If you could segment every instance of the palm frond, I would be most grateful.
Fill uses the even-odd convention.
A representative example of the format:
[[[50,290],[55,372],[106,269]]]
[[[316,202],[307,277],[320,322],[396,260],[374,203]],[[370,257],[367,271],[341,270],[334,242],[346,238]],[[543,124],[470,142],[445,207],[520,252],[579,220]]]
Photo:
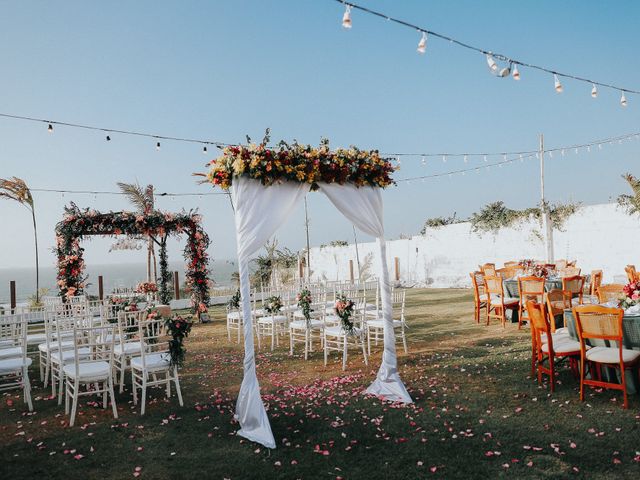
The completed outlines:
[[[137,183],[133,184],[118,182],[117,184],[120,189],[128,199],[139,211],[144,212],[148,210],[152,204],[152,199],[147,191],[143,190],[141,186]]]
[[[10,179],[4,179],[0,178],[0,198],[4,198],[16,201],[32,209],[34,206],[32,194],[25,181],[17,177],[13,177]]]
[[[631,195],[625,194],[619,195],[617,200],[619,205],[625,209],[629,215],[640,214],[640,179],[628,173],[621,177],[625,179],[631,188],[633,194]]]

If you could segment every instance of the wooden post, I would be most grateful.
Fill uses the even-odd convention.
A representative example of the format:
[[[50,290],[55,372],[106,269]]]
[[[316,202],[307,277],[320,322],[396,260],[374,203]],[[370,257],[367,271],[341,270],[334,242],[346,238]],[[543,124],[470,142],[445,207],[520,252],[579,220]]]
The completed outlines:
[[[104,300],[104,294],[103,277],[104,276],[100,275],[98,277],[98,286],[99,300],[102,301]]]
[[[15,313],[16,307],[16,282],[14,281],[10,281],[10,302],[11,314]]]
[[[394,257],[395,269],[395,280],[398,281],[400,280],[400,266],[399,259],[398,257]]]
[[[353,260],[350,259],[349,262],[349,268],[350,276],[350,280],[353,285],[354,281],[354,275]]]
[[[174,299],[179,301],[180,297],[180,288],[179,277],[179,273],[178,271],[174,271]]]

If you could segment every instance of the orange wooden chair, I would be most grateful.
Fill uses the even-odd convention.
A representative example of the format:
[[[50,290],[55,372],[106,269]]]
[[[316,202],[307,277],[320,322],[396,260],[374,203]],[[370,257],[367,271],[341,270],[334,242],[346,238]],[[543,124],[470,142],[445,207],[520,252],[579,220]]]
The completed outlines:
[[[629,283],[638,281],[639,276],[637,271],[636,270],[635,265],[629,265],[625,266],[625,272],[627,275],[628,281]]]
[[[571,292],[573,303],[573,298],[577,297],[579,305],[583,303],[583,292],[585,277],[578,275],[562,277],[562,290],[565,291]]]
[[[480,267],[480,271],[486,276],[494,276],[496,275],[496,271],[495,264],[493,263],[485,263]]]
[[[581,273],[581,269],[577,267],[573,266],[568,266],[563,269],[559,270],[558,271],[559,276],[563,278],[566,277],[579,276]]]
[[[487,325],[489,325],[491,318],[496,318],[500,320],[503,327],[506,325],[506,309],[518,310],[519,300],[520,299],[516,298],[505,297],[503,289],[503,278],[496,276],[485,276],[485,280],[486,292],[488,296],[487,315]]]
[[[546,302],[548,315],[552,333],[560,332],[568,334],[568,328],[557,329],[556,324],[555,317],[559,315],[563,315],[565,310],[572,308],[571,301],[572,293],[559,289],[553,289],[546,294]]]
[[[620,284],[607,284],[605,285],[600,285],[597,290],[598,301],[602,304],[613,300],[617,300],[623,295],[623,291],[624,285]]]
[[[519,305],[518,312],[519,316],[518,319],[519,321],[518,328],[521,328],[525,313],[527,312],[526,305],[529,300],[532,300],[543,305],[544,301],[545,279],[533,276],[526,277],[518,277]]]
[[[504,262],[504,267],[518,266],[518,262],[516,261],[506,261],[508,262]]]
[[[558,270],[562,270],[566,268],[567,266],[567,260],[565,259],[560,259],[555,262],[555,269]]]
[[[537,373],[538,383],[542,383],[542,373],[547,374],[550,378],[550,388],[553,393],[555,386],[555,358],[569,357],[570,364],[572,372],[577,376],[577,360],[580,355],[581,349],[580,343],[573,340],[566,336],[560,336],[552,334],[550,324],[545,312],[544,304],[540,304],[534,301],[528,301],[526,305],[531,323],[534,337],[533,344],[533,348],[535,352],[535,362]],[[545,360],[548,360],[548,366],[544,365]],[[544,332],[546,338],[541,337]]]
[[[590,285],[589,290],[589,294],[596,297],[598,288],[601,286],[602,282],[603,274],[603,270],[593,270],[591,273]]]
[[[611,389],[622,390],[624,399],[623,408],[628,409],[628,402],[625,370],[636,368],[640,361],[640,351],[623,348],[623,321],[624,313],[622,309],[597,306],[581,306],[572,308],[580,341],[581,352],[580,395],[580,400],[584,401],[584,386],[589,385]],[[604,382],[601,378],[599,365],[603,365],[620,369],[621,383]],[[588,349],[587,343],[588,339],[598,339],[617,343],[615,347],[597,346]],[[589,362],[591,378],[586,379],[586,362]],[[595,372],[591,366],[594,364],[598,367]]]
[[[481,272],[478,271],[470,273],[470,274],[474,296],[474,316],[476,323],[480,323],[480,314],[482,308],[487,308],[487,301],[488,297],[485,291],[485,287],[484,276]]]

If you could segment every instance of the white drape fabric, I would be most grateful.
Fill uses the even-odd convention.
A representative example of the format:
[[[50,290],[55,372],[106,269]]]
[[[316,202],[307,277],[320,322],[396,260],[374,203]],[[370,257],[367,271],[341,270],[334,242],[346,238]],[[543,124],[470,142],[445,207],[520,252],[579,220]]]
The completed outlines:
[[[323,184],[320,187],[337,209],[352,223],[363,232],[376,238],[379,248],[381,269],[379,275],[384,331],[384,346],[382,362],[375,381],[368,387],[367,392],[384,398],[388,400],[409,403],[413,402],[400,377],[397,368],[397,359],[392,314],[391,286],[389,277],[386,253],[386,243],[384,238],[383,207],[381,189],[372,187],[357,187],[351,184]]]
[[[256,180],[243,177],[234,177],[232,185],[232,192],[234,203],[243,320],[244,340],[244,375],[236,406],[236,416],[241,427],[239,435],[270,448],[276,448],[275,442],[261,396],[256,373],[251,308],[248,262],[251,255],[259,250],[291,214],[296,206],[300,205],[304,196],[310,189],[309,184],[289,182],[266,187]]]

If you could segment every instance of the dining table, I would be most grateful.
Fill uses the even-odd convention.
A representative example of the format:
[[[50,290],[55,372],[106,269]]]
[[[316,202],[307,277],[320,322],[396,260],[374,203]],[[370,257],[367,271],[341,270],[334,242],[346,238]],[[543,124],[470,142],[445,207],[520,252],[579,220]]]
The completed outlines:
[[[640,350],[640,314],[625,313],[623,320],[623,348],[635,350]],[[626,376],[627,392],[632,394],[636,393],[640,393],[640,385],[638,379],[638,369],[626,370]],[[572,309],[566,309],[564,312],[564,324],[568,329],[570,337],[574,340],[579,341],[579,338]],[[602,368],[602,374],[606,381],[615,381],[620,382],[619,369],[613,368]],[[590,339],[587,341],[590,346],[598,346],[617,347],[616,342],[612,341],[595,339]]]

